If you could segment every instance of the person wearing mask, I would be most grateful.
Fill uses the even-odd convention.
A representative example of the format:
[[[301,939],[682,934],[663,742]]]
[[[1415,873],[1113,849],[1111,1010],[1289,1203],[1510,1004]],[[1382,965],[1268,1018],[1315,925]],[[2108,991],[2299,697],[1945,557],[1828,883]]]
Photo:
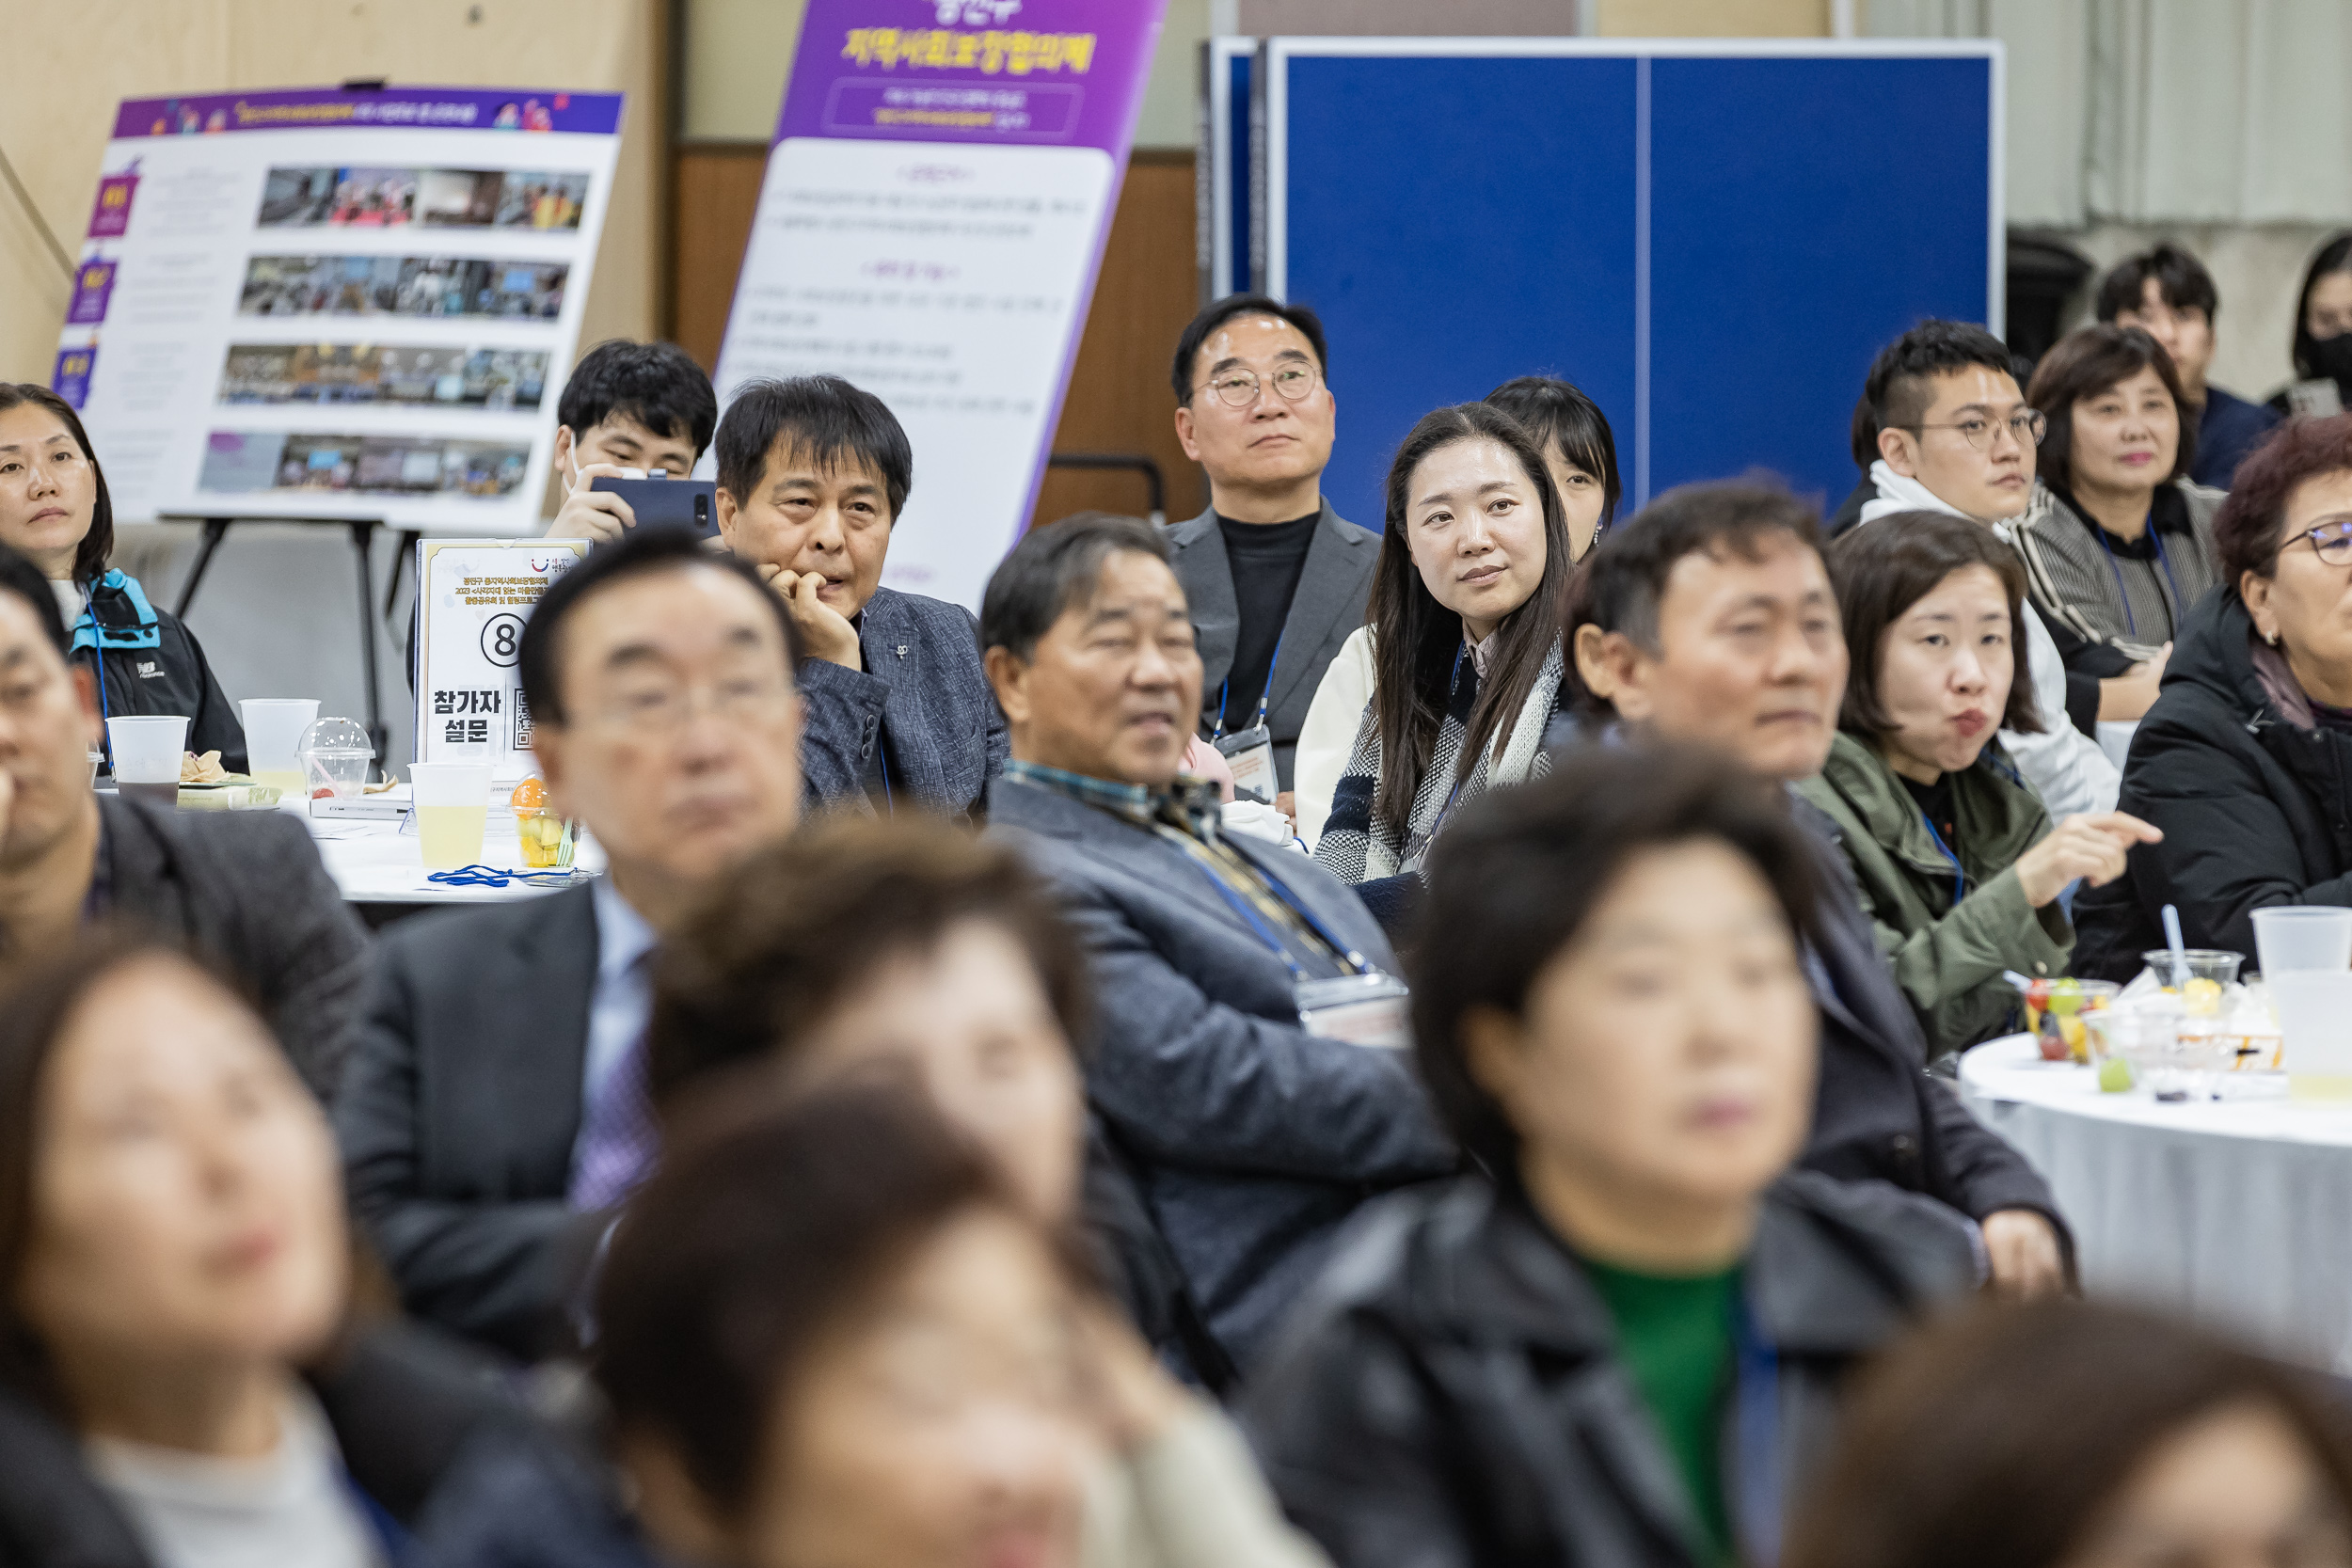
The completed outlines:
[[[611,541],[636,525],[632,507],[621,494],[590,487],[597,477],[641,479],[659,469],[674,480],[687,480],[712,437],[718,416],[717,399],[707,374],[675,343],[615,339],[598,344],[580,359],[559,397],[553,467],[564,497],[545,532],[551,537]]]
[[[567,1458],[477,1359],[364,1306],[326,1120],[262,1025],[223,981],[172,950],[112,932],[20,961],[0,1002],[0,1561],[138,1568],[250,1562],[358,1568],[413,1560],[437,1562],[445,1528],[465,1529],[474,1478],[496,1465],[546,1505],[612,1520],[596,1475]]]
[[[1147,1400],[1131,1384],[1149,1372],[1102,1350],[1109,1313],[1012,1177],[908,1084],[841,1081],[789,1096],[740,1083],[740,1067],[699,1094],[675,1145],[616,1232],[596,1291],[600,1336],[594,1368],[649,1533],[667,1560],[732,1568],[794,1568],[815,1562],[927,1568],[1013,1563],[1038,1568],[1309,1568],[1322,1560],[1284,1526],[1242,1447],[1223,1422],[1192,1406],[1171,1422],[1162,1406],[1185,1401],[1162,1380]]]
[[[2342,1568],[2352,1561],[2352,1446],[2338,1388],[2324,1379],[2224,1343],[2201,1330],[2118,1306],[2058,1302],[1969,1312],[1914,1334],[1858,1380],[1816,1483],[1793,1509],[1783,1568],[2104,1568],[2117,1564],[2295,1564],[2301,1568]]]
[[[1713,746],[1765,777],[1794,784],[1820,773],[1829,756],[1847,678],[1848,652],[1812,510],[1778,489],[1727,483],[1670,490],[1598,546],[1581,576],[1573,631],[1576,723],[1558,726],[1558,752],[1604,741],[1609,731]],[[1968,1114],[1953,1092],[1926,1074],[1926,1048],[1916,1017],[1884,960],[1826,816],[1792,793],[1789,806],[1820,862],[1805,970],[1820,1017],[1820,1072],[1805,1166],[1843,1180],[1879,1180],[1928,1195],[1979,1223],[1996,1286],[2011,1293],[2046,1293],[2065,1283],[2064,1231],[2047,1185],[2011,1147]]]
[[[1123,1148],[1216,1339],[1242,1372],[1322,1260],[1339,1226],[1372,1193],[1452,1172],[1455,1155],[1400,1052],[1375,1046],[1404,1037],[1398,964],[1376,922],[1343,883],[1295,851],[1220,831],[1214,787],[1178,772],[1199,710],[1200,670],[1186,597],[1168,562],[1168,542],[1148,524],[1108,518],[1030,532],[991,578],[980,616],[986,665],[1011,727],[1012,759],[990,795],[991,826],[1047,883],[1084,947],[1103,1025],[1087,1073],[1089,1100]]]
[[[2213,546],[2213,519],[2223,496],[2186,479],[2195,453],[2196,427],[2169,354],[2148,333],[2134,327],[2097,325],[2061,338],[2037,366],[2026,394],[2048,427],[2038,452],[2039,484],[2030,512],[2013,533],[2037,608],[2049,622],[2082,641],[2069,666],[2104,674],[2118,658],[2153,662],[2166,658],[2188,610],[2220,579]]]
[[[2188,476],[2199,484],[2226,492],[2238,467],[2281,420],[2278,413],[2207,383],[2207,372],[2215,354],[2217,291],[2211,274],[2196,257],[2168,241],[2120,261],[2102,280],[2094,306],[2098,322],[2145,330],[2171,356],[2185,401],[2195,412],[2195,458]]]
[[[367,936],[324,867],[303,823],[278,813],[183,813],[90,789],[88,754],[101,730],[95,670],[70,657],[68,637],[50,581],[26,557],[0,545],[0,957],[65,941],[108,916],[132,921],[227,968],[260,1006],[305,1081],[320,1095],[332,1093],[341,1076],[367,975]]]
[[[2298,295],[2290,357],[2297,379],[2267,399],[2266,406],[2282,418],[2320,416],[2352,410],[2352,230],[2331,235],[2306,269]]]
[[[1172,360],[1176,432],[1187,457],[1200,465],[1209,482],[1210,509],[1169,531],[1173,565],[1198,627],[1203,699],[1199,729],[1232,760],[1238,788],[1292,813],[1295,750],[1309,707],[1328,667],[1363,619],[1376,555],[1375,536],[1341,519],[1321,494],[1320,482],[1334,441],[1335,414],[1323,327],[1311,308],[1237,293],[1205,307],[1184,329]]]
[[[2035,454],[2046,424],[2017,387],[2007,346],[1979,326],[1963,323],[1930,320],[1882,349],[1866,380],[1864,408],[1857,410],[1857,443],[1867,423],[1873,454],[1865,483],[1870,493],[1856,509],[1856,521],[1926,509],[1968,517],[2010,542],[2033,497]],[[2120,783],[2119,769],[2095,742],[2097,721],[2137,719],[2155,695],[2162,659],[2137,662],[2115,655],[2097,670],[2072,671],[2065,653],[2083,644],[2072,629],[2056,627],[2029,604],[2022,608],[2022,641],[2037,711],[2046,720],[2041,733],[2005,732],[1999,740],[2055,816],[2113,810]]]
[[[1450,814],[1491,788],[1521,783],[1537,771],[1561,688],[1566,587],[1573,567],[1564,510],[1535,442],[1512,416],[1482,402],[1435,411],[1420,420],[1398,448],[1386,483],[1386,523],[1370,608],[1375,672],[1374,691],[1315,852],[1319,862],[1353,886],[1391,926],[1417,894],[1419,867]]]
[[[836,376],[753,381],[736,389],[717,436],[719,527],[725,546],[767,580],[792,615],[802,657],[796,678],[806,707],[802,766],[808,803],[890,814],[903,803],[973,820],[1006,756],[1005,723],[980,668],[970,612],[957,605],[881,586],[893,529],[911,489],[914,461],[906,434],[882,400]]]
[[[353,1202],[413,1315],[524,1359],[535,1359],[569,1343],[575,1286],[618,1205],[652,1164],[658,1141],[644,1087],[651,954],[715,877],[794,829],[800,810],[799,702],[791,683],[794,632],[784,604],[746,564],[705,549],[688,530],[644,529],[596,548],[547,590],[524,629],[518,668],[551,808],[590,830],[609,856],[609,875],[543,898],[414,918],[380,938],[360,1036],[334,1108]]]
[[[1291,1515],[1349,1568],[1504,1562],[1702,1564],[1774,1560],[1781,1502],[1831,1427],[1841,1376],[1916,1313],[1976,1285],[1974,1240],[1956,1214],[1878,1183],[1848,1183],[1788,1168],[1804,1145],[1816,1074],[1816,1025],[1799,934],[1812,918],[1814,857],[1774,785],[1708,750],[1635,746],[1589,750],[1550,777],[1475,804],[1432,855],[1423,942],[1414,967],[1416,1058],[1447,1121],[1483,1174],[1386,1199],[1365,1215],[1284,1332],[1248,1393],[1244,1418]]]
[[[2002,974],[2062,974],[2074,938],[2058,895],[2078,878],[2095,885],[2122,875],[2126,850],[2154,831],[2121,813],[2069,817],[2055,830],[2042,801],[2010,765],[1994,733],[2034,733],[2041,725],[2028,685],[2013,679],[2024,575],[2012,551],[1977,525],[1938,513],[1899,514],[1847,532],[1825,552],[1848,645],[1858,653],[1842,698],[1839,731],[1820,774],[1798,785],[1803,796],[1834,822],[1877,940],[1918,1018],[1931,1057],[2009,1032],[2019,999]]]
[[[0,543],[26,557],[48,582],[68,632],[72,662],[89,671],[100,718],[165,715],[188,716],[187,748],[194,752],[219,752],[226,769],[241,773],[248,764],[241,721],[212,671],[199,642],[173,612],[151,605],[139,580],[107,564],[114,544],[114,519],[106,480],[77,412],[62,398],[37,384],[0,383]],[[111,742],[102,729],[92,745],[110,752]]]
[[[2265,906],[2352,904],[2352,415],[2293,421],[2248,460],[2215,525],[2224,585],[2192,613],[2164,689],[2136,737],[2122,804],[2163,831],[2163,840],[2133,849],[2127,878],[2076,899],[2077,972],[2123,981],[2138,974],[2141,953],[2163,944],[2161,910],[2175,904],[2189,944],[2256,954],[2251,914]]]

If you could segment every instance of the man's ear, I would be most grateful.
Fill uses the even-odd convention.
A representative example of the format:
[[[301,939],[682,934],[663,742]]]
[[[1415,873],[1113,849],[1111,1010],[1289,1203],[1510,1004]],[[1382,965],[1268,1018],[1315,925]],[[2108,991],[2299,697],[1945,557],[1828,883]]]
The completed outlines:
[[[1523,1021],[1492,1006],[1478,1006],[1466,1012],[1458,1026],[1458,1037],[1462,1050],[1465,1069],[1473,1083],[1508,1110],[1515,1102],[1525,1034]]]
[[[1009,647],[999,644],[987,649],[983,656],[984,672],[1006,716],[1009,727],[1016,728],[1025,724],[1030,715],[1025,684],[1030,665],[1016,657]]]
[[[1574,654],[1580,679],[1596,697],[1613,705],[1621,718],[1634,722],[1649,717],[1649,705],[1641,686],[1641,652],[1628,636],[1587,623],[1576,628]]]
[[[719,536],[729,550],[736,550],[734,532],[738,512],[738,502],[724,484],[714,486]]]
[[[566,459],[572,455],[577,443],[577,439],[569,425],[559,424],[553,447],[552,468],[560,477]]]
[[[1192,410],[1188,404],[1179,404],[1174,413],[1175,430],[1181,446],[1187,458],[1197,463],[1200,460],[1199,448],[1195,437],[1194,418]]]
[[[1897,474],[1909,478],[1918,478],[1918,451],[1915,437],[1911,431],[1896,428],[1882,428],[1878,433],[1877,443],[1880,455]]]

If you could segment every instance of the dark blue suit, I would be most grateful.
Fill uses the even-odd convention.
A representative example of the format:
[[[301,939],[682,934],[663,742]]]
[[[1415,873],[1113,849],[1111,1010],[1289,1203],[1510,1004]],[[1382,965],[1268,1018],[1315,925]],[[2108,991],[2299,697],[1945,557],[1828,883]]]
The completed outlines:
[[[950,816],[977,816],[989,781],[1001,771],[1009,749],[1005,721],[981,668],[974,617],[959,605],[878,587],[859,618],[864,670],[856,671],[812,657],[802,664],[796,676],[806,709],[801,755],[806,793],[813,804],[864,801],[880,746],[893,805],[913,802]]]

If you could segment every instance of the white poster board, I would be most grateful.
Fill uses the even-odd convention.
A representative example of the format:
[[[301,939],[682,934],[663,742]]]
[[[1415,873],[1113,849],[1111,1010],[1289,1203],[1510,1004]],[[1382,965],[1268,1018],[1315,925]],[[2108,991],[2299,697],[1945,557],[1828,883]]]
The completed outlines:
[[[532,609],[551,583],[586,555],[590,541],[555,539],[427,539],[418,544],[418,628],[416,760],[423,762],[490,762],[496,782],[510,783],[536,770],[532,755],[532,717],[522,695],[518,668],[521,633]]]
[[[167,515],[379,519],[402,527],[487,535],[534,531],[552,449],[557,400],[573,360],[617,154],[622,96],[534,90],[325,88],[124,102],[108,143],[52,385],[80,409],[104,467],[119,521]]]

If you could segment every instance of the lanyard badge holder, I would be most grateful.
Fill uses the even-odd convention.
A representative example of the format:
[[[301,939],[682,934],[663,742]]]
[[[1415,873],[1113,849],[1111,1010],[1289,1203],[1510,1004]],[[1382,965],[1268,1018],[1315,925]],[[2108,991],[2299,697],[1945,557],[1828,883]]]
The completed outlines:
[[[1308,1035],[1372,1048],[1400,1050],[1410,1049],[1409,990],[1401,979],[1378,971],[1323,979],[1298,979],[1295,989],[1301,1026]]]
[[[1217,726],[1210,741],[1226,759],[1233,778],[1236,798],[1247,798],[1266,805],[1273,805],[1280,789],[1267,717],[1274,671],[1279,665],[1280,643],[1279,637],[1263,690],[1256,706],[1253,723],[1248,728],[1229,735],[1224,728],[1224,700],[1231,679],[1221,688]]]

